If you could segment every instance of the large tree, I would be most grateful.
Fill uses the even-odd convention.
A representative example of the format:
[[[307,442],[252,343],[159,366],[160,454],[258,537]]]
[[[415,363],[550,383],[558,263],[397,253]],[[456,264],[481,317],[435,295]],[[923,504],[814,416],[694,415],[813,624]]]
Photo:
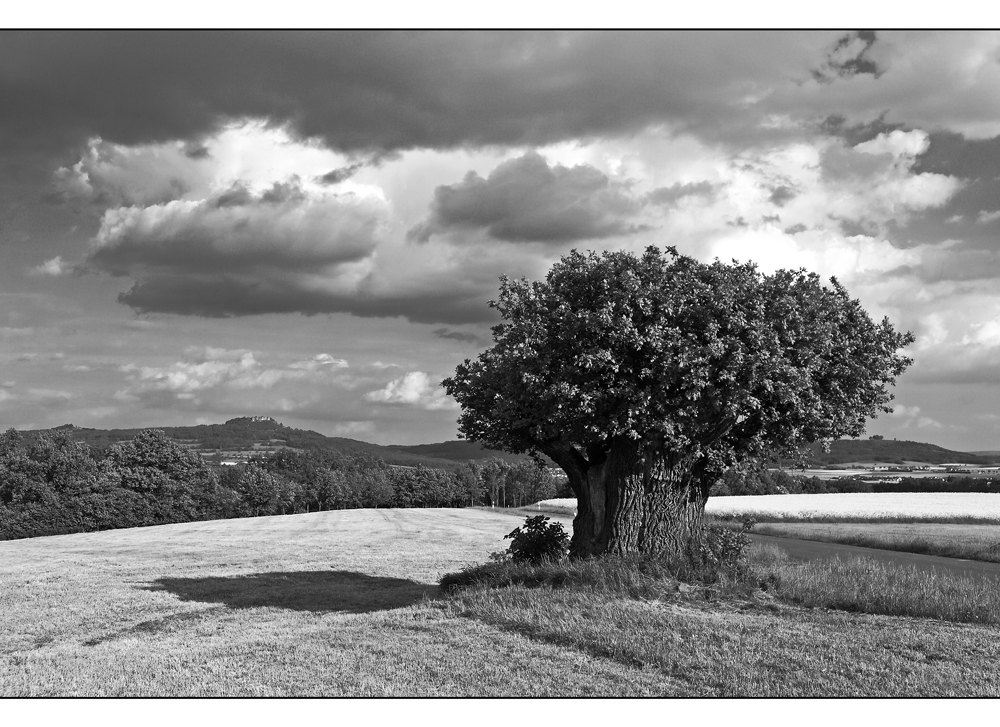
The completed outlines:
[[[822,439],[862,435],[867,420],[889,410],[889,387],[912,361],[898,351],[914,340],[910,333],[897,333],[887,319],[876,324],[835,279],[825,288],[816,274],[784,270],[765,276],[752,264],[701,263],[670,248],[664,253],[652,246],[640,257],[622,252],[572,253],[554,265],[543,282],[502,278],[498,299],[489,303],[505,321],[492,328],[495,344],[473,361],[466,360],[442,385],[464,408],[459,423],[461,435],[490,447],[514,452],[545,453],[565,471],[579,502],[570,554],[579,558],[603,553],[685,552],[700,536],[708,489],[728,467],[780,448],[786,449]]]

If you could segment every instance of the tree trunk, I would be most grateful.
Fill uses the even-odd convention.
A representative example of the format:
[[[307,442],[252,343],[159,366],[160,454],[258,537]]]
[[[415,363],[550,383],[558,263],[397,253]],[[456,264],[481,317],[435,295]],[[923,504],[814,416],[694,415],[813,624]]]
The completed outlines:
[[[709,477],[703,460],[664,451],[654,446],[631,440],[617,440],[607,452],[592,451],[586,461],[580,455],[572,467],[564,466],[578,502],[570,551],[571,558],[583,558],[607,553],[618,554],[653,553],[667,555],[684,556],[696,549],[702,537],[704,506],[713,478]]]

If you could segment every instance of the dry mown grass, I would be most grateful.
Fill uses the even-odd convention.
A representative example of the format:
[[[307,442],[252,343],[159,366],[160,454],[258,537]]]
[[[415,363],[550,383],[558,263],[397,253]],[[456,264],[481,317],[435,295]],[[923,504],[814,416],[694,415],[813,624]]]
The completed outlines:
[[[417,696],[892,695],[997,695],[1000,691],[1000,630],[993,626],[840,612],[785,604],[766,593],[742,599],[682,588],[621,593],[617,581],[566,588],[469,589],[445,598],[434,585],[442,575],[485,560],[523,516],[474,510],[368,510],[178,525],[0,542],[0,695],[206,696],[393,695]]]

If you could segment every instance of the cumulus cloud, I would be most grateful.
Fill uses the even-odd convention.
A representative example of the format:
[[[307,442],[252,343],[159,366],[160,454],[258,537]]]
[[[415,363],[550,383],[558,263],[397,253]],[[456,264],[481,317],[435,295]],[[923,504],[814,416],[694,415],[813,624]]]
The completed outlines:
[[[73,265],[63,260],[61,256],[57,256],[39,265],[29,269],[29,274],[35,276],[41,276],[60,277],[71,273],[75,270]]]
[[[262,365],[251,351],[239,349],[233,350],[208,347],[202,349],[189,349],[186,353],[187,359],[164,367],[125,365],[121,370],[129,375],[130,386],[125,392],[130,395],[153,391],[169,392],[182,399],[191,399],[200,391],[221,387],[238,390],[253,389],[270,389],[280,382],[292,380],[322,380],[331,372],[348,367],[347,362],[324,353],[308,360],[294,362],[281,367]]]
[[[172,311],[195,305],[193,312],[211,316],[310,309],[297,304],[297,299],[318,301],[327,295],[351,291],[366,274],[385,218],[385,204],[376,198],[315,192],[293,179],[257,193],[239,184],[201,200],[180,200],[144,207],[121,207],[107,211],[84,264],[87,269],[136,278],[136,285],[119,299],[139,311]]]
[[[641,207],[641,202],[632,196],[626,184],[614,181],[597,169],[588,165],[566,167],[558,164],[552,165],[538,152],[529,152],[519,157],[502,163],[485,178],[472,171],[459,184],[440,186],[435,191],[430,218],[409,232],[412,238],[426,242],[432,235],[454,230],[485,229],[494,239],[518,242],[562,242],[610,237],[636,231],[637,227],[628,221]]]
[[[890,222],[903,222],[912,211],[942,206],[962,187],[962,181],[952,176],[928,172],[916,174],[913,169],[917,156],[928,148],[928,136],[924,131],[915,130],[906,132],[897,130],[849,148],[834,143],[826,147],[820,159],[823,177],[831,199],[829,214],[834,217],[880,225]]]
[[[99,137],[89,139],[87,148],[80,160],[70,167],[61,167],[52,175],[57,199],[91,203],[108,207],[158,204],[181,198],[195,185],[203,182],[208,175],[207,157],[187,154],[187,146],[183,141],[134,147],[106,142]]]
[[[888,415],[899,422],[899,426],[903,428],[915,427],[919,429],[940,429],[944,426],[938,421],[921,413],[920,407],[916,406],[910,406],[894,405],[892,413]]]
[[[119,368],[124,380],[113,397],[119,404],[150,410],[183,411],[193,413],[212,412],[226,417],[244,414],[282,415],[337,422],[370,420],[357,389],[365,390],[382,379],[375,371],[356,371],[343,359],[324,352],[294,361],[245,349],[206,348],[190,347],[179,360],[160,364],[130,363]]]
[[[94,141],[87,155],[69,171],[95,204],[109,205],[83,261],[72,264],[59,256],[36,267],[31,274],[50,275],[72,272],[99,272],[133,279],[132,287],[119,295],[119,301],[139,312],[221,317],[294,312],[309,315],[341,312],[374,317],[406,316],[409,320],[438,323],[465,323],[493,318],[484,303],[495,288],[496,273],[490,269],[488,256],[465,256],[460,251],[442,252],[426,245],[418,254],[392,233],[399,223],[381,185],[352,178],[363,166],[313,141],[293,139],[287,128],[251,120],[233,124],[200,140],[207,153],[191,155],[188,143],[168,142],[130,146]],[[152,162],[162,157],[172,161],[162,169]],[[145,187],[132,179],[145,178]]]
[[[357,261],[371,255],[385,207],[380,201],[351,195],[328,195],[311,193],[296,178],[257,193],[240,184],[201,200],[186,201],[180,200],[144,207],[120,207],[106,212],[85,264],[116,275],[154,276],[158,273],[184,272],[244,274],[262,270],[301,272]]]
[[[369,392],[364,396],[365,400],[381,404],[400,405],[415,407],[431,410],[442,409],[456,409],[459,405],[438,385],[432,384],[428,374],[421,371],[411,371],[389,382],[381,389]]]

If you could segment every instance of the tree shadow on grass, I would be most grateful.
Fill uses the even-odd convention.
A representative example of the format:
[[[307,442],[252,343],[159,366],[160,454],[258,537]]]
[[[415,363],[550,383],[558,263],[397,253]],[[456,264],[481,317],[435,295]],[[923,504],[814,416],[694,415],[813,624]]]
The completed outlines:
[[[367,613],[404,607],[416,603],[438,590],[433,586],[401,578],[380,577],[349,571],[295,571],[262,573],[219,577],[182,578],[159,578],[144,589],[170,591],[182,600],[209,603],[220,603],[231,608],[273,607],[299,611],[326,612]]]

